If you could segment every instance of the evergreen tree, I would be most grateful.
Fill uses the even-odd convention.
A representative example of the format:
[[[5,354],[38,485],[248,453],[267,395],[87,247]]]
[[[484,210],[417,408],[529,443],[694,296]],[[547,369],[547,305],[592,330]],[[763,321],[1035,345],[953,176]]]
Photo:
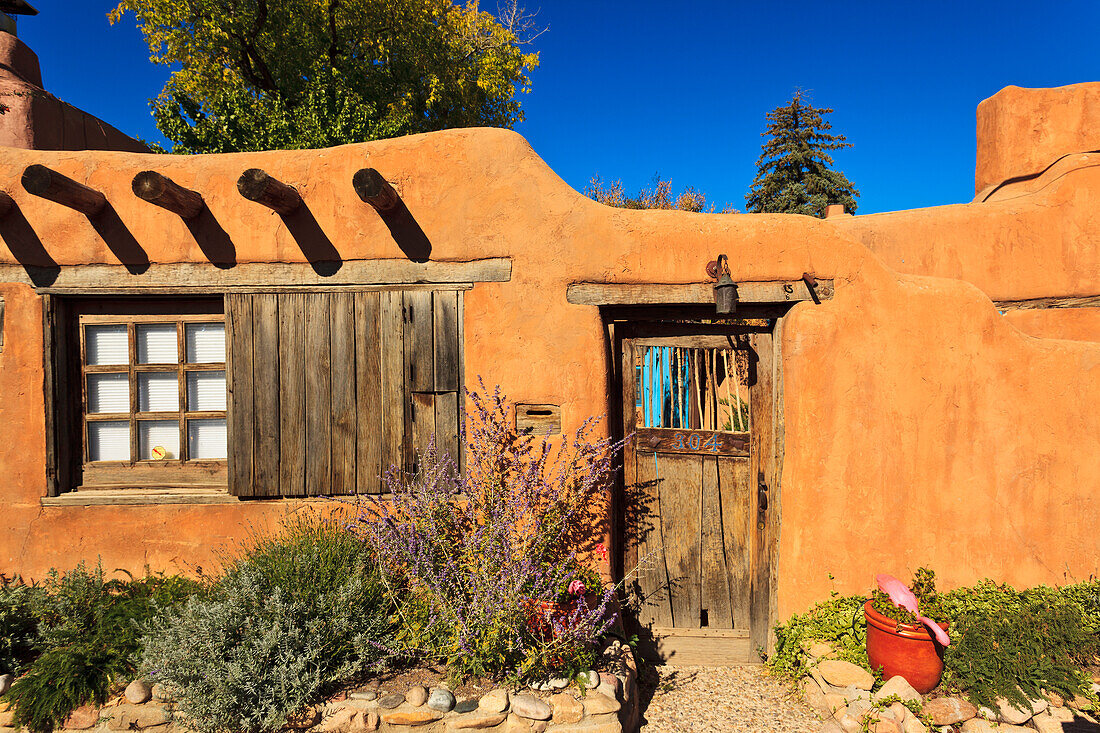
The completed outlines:
[[[827,151],[851,147],[844,136],[831,134],[832,125],[823,118],[833,109],[813,107],[804,100],[803,91],[798,91],[787,105],[778,107],[767,115],[768,125],[762,136],[770,138],[762,147],[762,152],[757,162],[757,174],[746,197],[747,211],[751,213],[793,213],[823,217],[828,204],[844,204],[848,212],[854,213],[859,193],[843,173],[830,168],[834,161]]]

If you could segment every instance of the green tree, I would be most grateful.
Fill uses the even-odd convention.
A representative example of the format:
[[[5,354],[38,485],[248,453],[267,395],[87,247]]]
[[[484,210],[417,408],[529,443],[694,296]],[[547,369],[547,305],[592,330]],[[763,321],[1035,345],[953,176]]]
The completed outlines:
[[[762,152],[757,162],[757,174],[746,197],[747,211],[753,213],[793,213],[823,217],[828,204],[844,204],[848,212],[855,213],[859,193],[844,174],[831,168],[834,162],[828,151],[851,147],[844,136],[829,133],[833,126],[824,119],[833,109],[814,107],[805,100],[803,92],[799,90],[787,105],[779,107],[767,114],[768,126],[762,136],[770,138],[762,145]]]
[[[495,15],[480,10],[476,0],[458,6],[450,0],[123,0],[109,16],[113,23],[132,11],[151,51],[151,61],[175,68],[160,95],[150,102],[158,129],[182,152],[225,152],[286,148],[314,148],[455,127],[482,126],[511,127],[523,118],[517,93],[529,90],[528,72],[538,66],[538,53],[526,53],[523,47],[541,33],[533,19],[512,1]]]
[[[715,205],[707,201],[705,194],[690,186],[686,188],[679,194],[674,194],[670,180],[655,176],[653,188],[641,188],[635,197],[626,197],[621,180],[606,183],[601,176],[595,175],[583,191],[585,195],[600,203],[614,207],[630,209],[657,209],[715,213]],[[738,213],[735,209],[726,206],[716,213]]]

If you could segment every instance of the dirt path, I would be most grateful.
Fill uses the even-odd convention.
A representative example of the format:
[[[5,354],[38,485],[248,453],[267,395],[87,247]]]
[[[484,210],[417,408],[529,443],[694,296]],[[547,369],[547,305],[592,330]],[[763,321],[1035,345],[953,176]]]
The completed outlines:
[[[763,733],[806,733],[819,730],[821,723],[815,713],[784,684],[770,677],[758,666],[718,667],[664,667],[648,667],[641,679],[643,714],[641,733],[679,733],[685,731],[704,733],[758,732]]]

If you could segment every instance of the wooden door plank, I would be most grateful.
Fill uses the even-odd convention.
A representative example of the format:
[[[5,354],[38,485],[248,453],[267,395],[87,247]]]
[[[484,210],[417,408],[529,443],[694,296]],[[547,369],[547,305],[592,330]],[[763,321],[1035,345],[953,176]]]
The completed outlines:
[[[301,496],[305,494],[305,376],[307,361],[305,330],[306,320],[306,294],[284,294],[279,296],[279,432],[280,457],[279,466],[279,492],[281,496]]]
[[[770,490],[778,476],[774,462],[775,434],[775,408],[773,386],[775,364],[770,334],[753,334],[750,338],[750,345],[755,354],[755,362],[750,379],[750,422],[751,430],[750,453],[750,493],[753,510],[752,522],[754,526],[751,574],[751,636],[753,649],[767,649],[771,628],[771,569],[775,556],[778,527],[778,503],[768,496],[768,510],[761,513],[758,492],[759,477],[763,477],[765,486]]]
[[[459,463],[459,401],[457,392],[443,392],[435,395],[435,440],[437,453],[441,460],[445,458],[450,460],[457,467]]]
[[[280,434],[279,344],[279,296],[272,294],[252,295],[253,319],[253,376],[254,394],[262,397],[254,402],[254,481],[253,496],[279,496]]]
[[[636,482],[634,492],[631,523],[636,534],[637,549],[636,554],[639,621],[644,625],[673,626],[669,583],[661,523],[661,507],[655,454],[646,454],[637,458],[635,465]]]
[[[434,437],[436,422],[435,395],[431,393],[411,393],[409,402],[410,406],[409,414],[410,418],[411,444],[413,453],[411,466],[415,469],[423,465]]]
[[[305,494],[312,496],[332,495],[331,447],[332,415],[331,382],[330,295],[325,293],[305,294],[305,357],[309,360],[306,364],[305,389],[305,421],[306,437]]]
[[[405,397],[403,319],[403,295],[401,291],[380,292],[380,301],[381,385],[382,423],[381,466],[384,473],[394,468],[404,469]]]
[[[436,291],[432,294],[434,357],[434,388],[437,393],[455,391],[459,390],[459,356],[458,291]]]
[[[354,293],[337,293],[330,296],[330,339],[331,401],[332,408],[331,435],[332,493],[336,495],[347,495],[356,493],[357,424],[356,395],[356,343]]]
[[[356,464],[358,493],[377,494],[381,492],[383,407],[382,402],[380,319],[380,298],[377,292],[355,294],[355,321],[356,411],[358,416]]]
[[[245,294],[227,294],[224,299],[226,337],[228,345],[226,371],[227,375],[228,473],[229,493],[238,496],[252,496],[254,492],[253,483],[253,401],[255,390],[253,383],[253,343],[252,296]]]
[[[723,514],[721,504],[721,492],[719,476],[719,465],[722,459],[705,455],[702,459],[701,559],[702,567],[701,596],[701,608],[706,610],[709,628],[729,629],[734,627],[731,607],[730,580],[727,570],[727,561],[723,539]]]
[[[434,345],[432,295],[430,291],[411,291],[404,291],[404,324],[406,375],[406,381],[409,392],[430,392],[435,390],[434,363]]]
[[[656,454],[658,485],[660,496],[661,529],[670,588],[671,603],[674,627],[698,628],[700,624],[701,574],[700,540],[702,457],[686,455]]]
[[[750,571],[755,509],[752,500],[752,484],[750,480],[750,460],[745,458],[723,458],[717,459],[722,527],[721,541],[725,572],[728,578],[733,627],[746,630],[750,628],[750,601],[751,575]]]

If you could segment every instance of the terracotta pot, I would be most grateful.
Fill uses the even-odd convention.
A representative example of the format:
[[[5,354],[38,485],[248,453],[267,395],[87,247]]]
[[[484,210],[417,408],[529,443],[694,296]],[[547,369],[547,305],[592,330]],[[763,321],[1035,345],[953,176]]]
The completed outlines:
[[[867,655],[872,669],[882,668],[883,679],[887,680],[900,674],[918,693],[925,694],[938,685],[944,668],[943,656],[944,650],[923,625],[900,623],[883,615],[874,609],[871,601],[867,601],[864,607],[867,624]],[[940,621],[939,626],[947,631],[949,623]]]

